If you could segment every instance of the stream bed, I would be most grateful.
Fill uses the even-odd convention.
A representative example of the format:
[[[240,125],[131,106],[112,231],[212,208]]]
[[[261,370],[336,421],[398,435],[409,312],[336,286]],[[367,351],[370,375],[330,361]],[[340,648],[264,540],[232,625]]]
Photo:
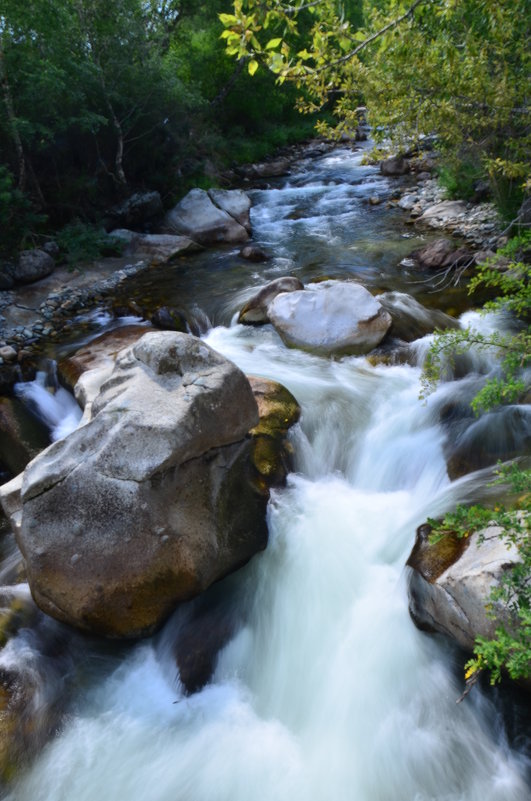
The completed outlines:
[[[461,705],[463,655],[443,639],[417,631],[408,614],[406,562],[419,524],[457,504],[484,498],[489,472],[479,471],[450,482],[447,471],[447,430],[441,424],[441,408],[451,400],[471,398],[478,376],[443,385],[424,402],[419,400],[420,366],[411,358],[408,364],[370,364],[365,357],[323,358],[287,348],[270,326],[252,328],[235,324],[235,314],[259,285],[284,274],[295,274],[305,282],[324,276],[359,280],[372,291],[401,293],[411,307],[416,302],[458,316],[464,309],[464,289],[435,294],[420,276],[397,265],[424,237],[405,228],[401,212],[367,205],[368,196],[389,193],[389,183],[374,167],[361,166],[361,153],[339,149],[299,167],[298,172],[271,187],[253,191],[253,240],[272,257],[263,265],[243,263],[230,247],[183,259],[174,267],[153,268],[127,287],[127,299],[196,308],[205,330],[204,340],[247,372],[280,381],[294,394],[303,409],[300,423],[291,432],[295,466],[285,488],[273,491],[268,512],[270,539],[267,550],[214,589],[236,622],[235,634],[220,652],[212,681],[200,692],[187,696],[180,683],[173,649],[181,627],[196,602],[182,606],[155,637],[132,645],[100,643],[50,621],[51,634],[69,637],[68,659],[48,669],[58,693],[68,685],[68,699],[58,732],[5,796],[11,801],[327,801],[528,801],[531,795],[526,701],[476,688]],[[54,660],[42,646],[50,630],[37,636],[28,632],[10,642],[0,659]],[[415,344],[419,364],[428,339]]]

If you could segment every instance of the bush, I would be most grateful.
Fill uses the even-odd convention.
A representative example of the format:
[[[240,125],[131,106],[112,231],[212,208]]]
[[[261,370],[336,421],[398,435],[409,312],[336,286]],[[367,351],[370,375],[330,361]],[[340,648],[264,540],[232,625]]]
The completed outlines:
[[[63,228],[57,235],[56,240],[58,244],[63,258],[69,266],[73,267],[80,262],[92,261],[102,256],[120,255],[122,248],[122,244],[114,238],[109,236],[103,229],[76,220]]]

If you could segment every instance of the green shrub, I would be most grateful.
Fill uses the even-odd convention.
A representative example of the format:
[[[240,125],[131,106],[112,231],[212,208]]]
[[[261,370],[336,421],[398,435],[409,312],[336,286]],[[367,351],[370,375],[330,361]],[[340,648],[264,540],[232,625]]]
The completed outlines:
[[[68,265],[72,267],[81,262],[91,261],[104,256],[120,255],[122,248],[121,242],[110,236],[101,228],[87,224],[79,220],[75,220],[63,228],[56,237],[62,256]]]

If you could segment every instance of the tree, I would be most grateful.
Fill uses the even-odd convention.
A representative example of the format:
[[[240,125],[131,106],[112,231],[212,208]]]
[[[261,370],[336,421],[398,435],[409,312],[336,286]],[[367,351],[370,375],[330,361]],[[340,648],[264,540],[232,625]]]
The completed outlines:
[[[234,0],[234,14],[222,14],[228,53],[237,58],[248,58],[249,71],[255,73],[262,64],[274,72],[280,82],[292,81],[310,96],[299,103],[302,111],[316,111],[333,101],[339,131],[355,129],[360,101],[365,101],[376,139],[390,138],[397,147],[408,146],[422,134],[438,133],[442,147],[455,159],[471,158],[480,161],[501,201],[510,197],[507,213],[513,213],[529,177],[530,127],[527,85],[531,58],[529,48],[530,22],[528,0],[414,0],[368,0],[355,4],[329,0],[286,2],[282,0]]]

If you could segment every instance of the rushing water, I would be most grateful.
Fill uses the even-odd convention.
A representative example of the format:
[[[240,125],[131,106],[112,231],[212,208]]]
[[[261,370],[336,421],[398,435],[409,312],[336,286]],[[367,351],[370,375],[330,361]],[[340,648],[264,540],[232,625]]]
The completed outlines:
[[[225,320],[206,335],[206,341],[249,373],[277,379],[291,390],[302,406],[301,423],[291,432],[296,465],[286,487],[273,493],[269,509],[269,549],[220,586],[239,622],[236,633],[220,654],[212,683],[191,697],[183,695],[173,653],[183,612],[179,610],[157,637],[115,654],[95,645],[82,647],[87,669],[61,731],[8,796],[13,801],[348,801],[527,801],[526,758],[509,748],[500,715],[492,701],[478,690],[459,706],[462,657],[443,640],[418,632],[408,616],[405,562],[417,527],[425,518],[480,495],[485,475],[477,473],[450,483],[444,451],[447,434],[438,422],[447,385],[424,404],[418,400],[420,368],[408,365],[371,367],[363,356],[330,360],[287,349],[270,327],[252,328],[227,324],[252,282],[248,274],[223,293],[217,285],[218,301],[207,313]],[[357,155],[322,158],[304,184],[256,193],[253,222],[259,243],[276,246],[277,260],[267,271],[296,272],[291,228],[300,227],[300,270],[306,275],[326,270],[325,258],[336,267],[345,257],[345,226],[363,225],[361,199],[381,188],[382,179],[360,166]],[[287,207],[313,208],[313,216],[287,220]],[[378,266],[368,258],[367,276],[392,272],[386,259]],[[213,267],[216,282],[224,281],[218,264]],[[361,266],[350,271],[359,278]]]

